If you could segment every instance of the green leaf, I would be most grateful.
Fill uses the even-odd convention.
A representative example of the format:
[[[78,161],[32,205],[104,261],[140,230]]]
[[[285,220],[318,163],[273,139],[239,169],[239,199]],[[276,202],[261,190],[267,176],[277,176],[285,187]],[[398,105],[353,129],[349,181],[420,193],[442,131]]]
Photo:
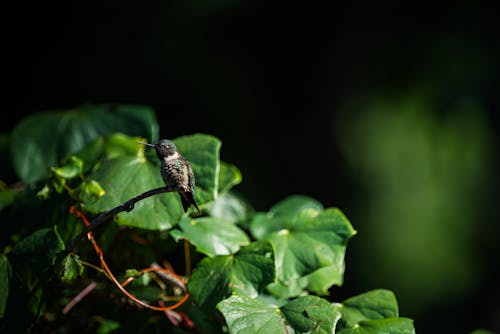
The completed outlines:
[[[292,195],[283,200],[272,207],[269,211],[269,215],[277,219],[286,220],[292,220],[302,211],[306,209],[312,209],[316,211],[320,211],[324,209],[321,203],[314,199],[306,196],[298,195]]]
[[[62,281],[67,282],[71,281],[77,278],[83,274],[84,269],[83,265],[80,261],[78,255],[74,254],[69,254],[62,259],[59,275]]]
[[[151,280],[151,277],[149,273],[144,273],[139,271],[135,269],[127,269],[124,278],[134,277],[134,280],[127,287],[133,289],[133,293],[136,294],[136,297],[143,298],[146,296],[142,295],[140,296],[137,294],[146,292],[148,296],[152,295],[152,298],[147,299],[152,299],[158,296],[158,290],[153,287],[147,287]],[[136,288],[140,288],[139,290]]]
[[[196,184],[196,191],[195,195],[196,201],[200,204],[213,201],[217,196],[218,192],[219,180],[220,162],[219,157],[221,144],[220,140],[212,136],[204,134],[194,134],[177,138],[173,140],[179,151],[190,163],[194,171]]]
[[[86,209],[94,213],[107,211],[144,192],[164,185],[156,157],[154,162],[147,159],[144,155],[144,146],[137,144],[138,138],[127,138],[126,142],[122,135],[120,141],[123,148],[133,144],[136,151],[126,150],[120,155],[111,159],[105,159],[95,171],[88,177],[98,182],[106,192],[104,196],[95,202],[85,201]],[[216,189],[218,173],[217,171],[220,141],[212,136],[198,134],[179,138],[180,146],[184,151],[180,152],[187,158],[189,157],[195,161],[192,165],[196,179],[196,198],[200,206],[213,199]],[[139,201],[131,212],[123,212],[118,215],[118,221],[121,225],[137,227],[152,230],[162,230],[169,229],[178,223],[184,214],[178,193],[165,193]]]
[[[153,111],[148,107],[143,106],[111,105],[93,105],[87,104],[72,110],[61,112],[43,112],[25,118],[14,128],[11,138],[11,156],[15,171],[24,183],[31,183],[48,177],[48,168],[54,165],[69,153],[80,151],[87,143],[100,136],[107,135],[117,132],[122,132],[130,135],[143,136],[156,141],[158,136],[158,127]]]
[[[88,177],[99,183],[106,192],[104,196],[93,202],[90,197],[84,202],[86,209],[94,213],[107,211],[144,192],[164,185],[158,167],[147,161],[144,157],[126,156],[104,161],[98,169]],[[152,230],[161,230],[168,229],[175,225],[184,213],[177,193],[165,193],[139,201],[131,212],[123,212],[118,215],[118,224]]]
[[[220,161],[219,182],[219,186],[218,190],[220,194],[224,193],[228,191],[233,187],[238,184],[242,182],[242,177],[241,173],[237,167],[233,165]]]
[[[285,326],[285,321],[294,330],[293,333],[331,334],[335,332],[336,323],[340,317],[340,312],[326,300],[316,296],[310,296],[300,297],[288,303],[280,308],[273,303],[266,303],[259,299],[250,298],[245,296],[234,295],[218,303],[217,307],[225,317],[228,327],[230,333],[289,333]]]
[[[144,138],[140,137],[132,137],[124,134],[118,133],[109,136],[105,138],[104,146],[103,146],[105,153],[105,157],[110,160],[118,157],[125,156],[132,156],[143,157],[145,147],[136,143],[139,141],[144,141]]]
[[[36,195],[39,199],[44,200],[48,200],[50,197],[51,189],[49,185],[47,184],[45,184],[43,188],[38,191]]]
[[[335,284],[342,285],[344,268],[344,258],[347,241],[354,235],[355,231],[341,211],[335,208],[330,208],[323,211],[315,201],[302,197],[292,197],[275,206],[267,215],[263,214],[256,214],[250,227],[252,233],[258,240],[269,240],[274,244],[276,261],[278,282],[270,285],[267,289],[275,295],[282,298],[297,296],[303,293],[306,289],[319,294],[327,294],[329,288]]]
[[[7,258],[4,254],[0,254],[0,318],[3,318],[6,308],[9,292],[10,282],[12,271],[10,264]]]
[[[370,320],[362,321],[351,328],[346,328],[341,330],[336,333],[340,334],[407,334],[414,334],[415,330],[413,324],[413,320],[406,318],[385,318],[387,319]]]
[[[63,161],[62,165],[58,167],[51,167],[50,170],[56,175],[62,178],[69,179],[73,178],[79,175],[83,170],[83,161],[77,157],[73,155],[71,155]]]
[[[315,296],[303,296],[305,297],[300,297],[290,302],[283,307],[281,309],[288,322],[294,329],[296,333],[314,333],[329,334],[335,332],[336,324],[340,317],[340,312],[325,299]]]
[[[112,135],[109,137],[99,137],[93,140],[88,143],[80,150],[73,154],[81,160],[82,160],[83,164],[83,173],[86,173],[91,170],[102,156],[105,151],[105,146],[109,146],[109,139]]]
[[[258,300],[247,297],[234,295],[218,303],[217,307],[224,316],[228,326],[229,333],[234,334],[272,333],[275,334],[284,333],[288,333],[285,326],[280,310],[275,306],[264,303]]]
[[[9,189],[3,189],[1,190],[0,191],[0,211],[14,202],[15,196],[15,192]]]
[[[477,329],[469,333],[472,334],[494,334],[493,332],[488,330],[482,329]]]
[[[105,319],[97,329],[97,334],[107,334],[113,332],[119,328],[120,328],[120,323],[112,320],[106,319]]]
[[[52,178],[51,181],[51,185],[58,194],[61,194],[65,189],[66,183],[66,179],[62,178]],[[45,189],[42,189],[42,193],[38,194],[43,198],[46,194],[45,193]]]
[[[216,256],[202,260],[188,282],[187,286],[188,290],[196,304],[205,309],[212,309],[218,302],[232,293],[236,293],[245,296],[256,297],[261,290],[275,278],[275,272],[273,250],[271,246],[268,242],[254,242],[249,245],[240,249],[236,254],[224,256]]]
[[[342,327],[352,327],[360,322],[364,320],[373,320],[385,318],[398,318],[398,307],[396,298],[392,291],[380,289],[378,290],[374,290],[352,297],[339,304],[337,304],[342,315],[340,323]]]
[[[38,280],[41,273],[48,271],[50,267],[54,264],[56,259],[60,252],[64,250],[65,246],[57,231],[57,228],[55,227],[41,229],[30,235],[16,244],[12,251],[12,262],[14,270],[26,281]]]
[[[293,221],[302,210],[309,209],[319,211],[323,211],[323,206],[317,201],[309,197],[298,195],[293,195],[286,198],[272,207],[266,215],[257,215],[255,220],[259,220],[259,223],[252,223],[251,233],[258,239],[264,239],[268,237],[269,230],[268,225],[272,224],[274,230],[286,229],[289,221]]]
[[[230,222],[235,223],[239,223],[245,221],[253,211],[249,204],[248,204],[241,199],[230,192],[220,194],[213,204],[210,209],[210,216]]]
[[[84,203],[92,203],[104,196],[106,192],[98,182],[94,180],[89,180],[87,179],[82,182],[75,188],[71,194],[74,199],[80,201]]]
[[[143,275],[143,273],[142,272],[135,269],[127,269],[125,274],[125,278],[134,277],[139,277]]]
[[[12,270],[19,282],[16,288],[22,297],[16,297],[16,302],[13,309],[7,312],[11,314],[23,313],[29,308],[34,319],[39,316],[45,305],[45,287],[48,281],[53,274],[53,268],[56,261],[59,256],[64,249],[64,244],[59,235],[56,226],[50,228],[40,229],[19,242],[15,246],[10,254]]]
[[[177,242],[180,239],[185,239],[195,246],[198,251],[210,256],[219,255],[226,255],[234,253],[238,251],[240,247],[249,244],[249,240],[247,236],[242,230],[232,223],[210,217],[193,219],[182,219],[179,226],[183,231],[177,230],[171,231],[171,234]]]

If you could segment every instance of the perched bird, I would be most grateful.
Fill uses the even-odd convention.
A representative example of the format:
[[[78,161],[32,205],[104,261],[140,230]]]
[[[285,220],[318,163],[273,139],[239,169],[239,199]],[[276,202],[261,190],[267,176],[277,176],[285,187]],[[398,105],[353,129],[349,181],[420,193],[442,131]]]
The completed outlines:
[[[157,144],[153,144],[138,142],[139,143],[155,149],[157,156],[161,162],[161,176],[166,186],[178,192],[185,212],[187,212],[188,208],[192,205],[200,212],[199,208],[194,197],[195,185],[195,180],[193,171],[189,161],[184,158],[178,151],[175,145],[171,140],[161,139]]]

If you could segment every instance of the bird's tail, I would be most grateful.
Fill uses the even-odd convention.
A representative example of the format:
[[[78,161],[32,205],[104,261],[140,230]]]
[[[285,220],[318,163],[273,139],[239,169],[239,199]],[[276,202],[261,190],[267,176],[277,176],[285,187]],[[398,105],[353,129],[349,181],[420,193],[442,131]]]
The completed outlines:
[[[199,214],[200,212],[200,210],[195,199],[192,192],[179,192],[184,211],[187,212],[188,208],[192,205],[194,205],[198,212]]]

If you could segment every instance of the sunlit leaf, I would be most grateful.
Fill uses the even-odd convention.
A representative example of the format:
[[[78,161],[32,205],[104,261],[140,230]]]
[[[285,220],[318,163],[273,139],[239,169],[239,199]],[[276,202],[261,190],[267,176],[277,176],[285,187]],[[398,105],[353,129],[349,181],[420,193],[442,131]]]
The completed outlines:
[[[229,333],[234,334],[272,333],[274,334],[287,333],[286,327],[280,311],[276,306],[266,304],[258,300],[252,298],[234,295],[220,302],[217,307],[223,314],[228,326]]]
[[[394,318],[398,317],[398,308],[397,301],[392,291],[379,289],[380,290],[373,290],[350,298],[337,305],[342,315],[341,323],[342,327],[352,327],[361,321],[366,320],[373,320],[385,318]]]
[[[98,182],[105,191],[105,195],[96,201],[87,200],[84,207],[90,211],[96,213],[107,211],[144,192],[164,185],[158,167],[149,162],[143,157],[138,157],[131,155],[104,161],[98,169],[90,175],[90,178]],[[120,213],[118,217],[118,222],[123,225],[153,230],[161,230],[170,228],[175,225],[183,214],[182,207],[177,193],[166,193],[145,199],[137,203],[132,211]]]
[[[92,203],[100,198],[105,195],[105,191],[102,187],[97,181],[93,180],[85,179],[87,180],[82,181],[79,186],[74,189],[71,195],[74,198],[85,203]]]
[[[341,330],[336,333],[338,334],[405,334],[414,334],[415,330],[413,324],[413,320],[406,318],[384,318],[386,319],[370,320],[362,321],[350,328],[346,328]]]
[[[298,333],[310,333],[327,334],[334,333],[338,319],[340,318],[340,312],[325,299],[315,296],[304,296],[296,299],[283,306],[281,309],[289,325]]]
[[[328,289],[335,284],[339,285],[343,283],[344,258],[347,241],[354,235],[355,231],[347,219],[339,209],[331,208],[322,211],[320,206],[312,200],[306,198],[292,197],[275,206],[268,214],[259,214],[255,216],[250,227],[253,235],[260,240],[270,240],[275,247],[278,282],[270,285],[268,289],[275,295],[283,298],[297,296],[303,293],[306,289],[319,294],[327,294]]]
[[[135,269],[127,269],[125,274],[125,278],[134,277],[139,277],[143,275],[143,273],[142,272]]]
[[[234,253],[238,251],[240,247],[248,244],[249,240],[247,236],[242,230],[232,223],[219,219],[215,219],[211,217],[205,217],[194,219],[182,219],[179,226],[182,230],[175,230],[170,233],[176,240],[183,239],[187,240],[196,247],[198,251],[210,256],[219,255],[226,255]]]
[[[212,217],[235,223],[239,223],[247,219],[253,211],[249,204],[244,201],[230,192],[227,192],[220,195],[213,204],[210,209],[210,214]]]
[[[298,195],[292,195],[281,201],[273,206],[269,211],[269,215],[274,218],[284,220],[291,220],[296,218],[297,214],[306,209],[313,209],[317,211],[323,210],[323,205],[315,199],[306,196]]]
[[[51,187],[47,184],[45,184],[42,189],[39,190],[36,195],[37,195],[38,198],[42,200],[46,200],[49,199],[51,191]]]
[[[83,171],[83,161],[77,157],[72,155],[64,160],[61,166],[55,167],[51,167],[50,170],[56,175],[62,178],[69,179],[73,178]]]
[[[236,254],[223,256],[218,256],[204,259],[200,263],[187,284],[188,290],[196,304],[205,309],[209,309],[215,306],[219,301],[233,293],[246,296],[256,297],[261,290],[268,284],[274,280],[275,272],[273,250],[270,244],[266,242],[254,242],[247,246],[240,249]]]

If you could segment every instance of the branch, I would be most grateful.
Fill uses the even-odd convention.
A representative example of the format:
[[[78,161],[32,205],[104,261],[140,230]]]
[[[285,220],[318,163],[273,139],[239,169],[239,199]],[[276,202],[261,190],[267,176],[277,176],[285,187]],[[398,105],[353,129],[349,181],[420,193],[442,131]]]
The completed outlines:
[[[129,212],[134,209],[135,204],[140,201],[146,198],[163,193],[170,192],[174,192],[178,190],[174,188],[164,187],[153,189],[145,192],[139,195],[108,211],[104,212],[99,215],[79,234],[72,240],[67,248],[66,247],[68,253],[72,251],[85,237],[88,233],[92,231],[99,226],[104,222],[109,219],[113,217],[119,213],[124,211]]]
[[[78,303],[84,298],[91,292],[94,290],[97,285],[98,284],[94,280],[67,304],[61,312],[65,315]]]

